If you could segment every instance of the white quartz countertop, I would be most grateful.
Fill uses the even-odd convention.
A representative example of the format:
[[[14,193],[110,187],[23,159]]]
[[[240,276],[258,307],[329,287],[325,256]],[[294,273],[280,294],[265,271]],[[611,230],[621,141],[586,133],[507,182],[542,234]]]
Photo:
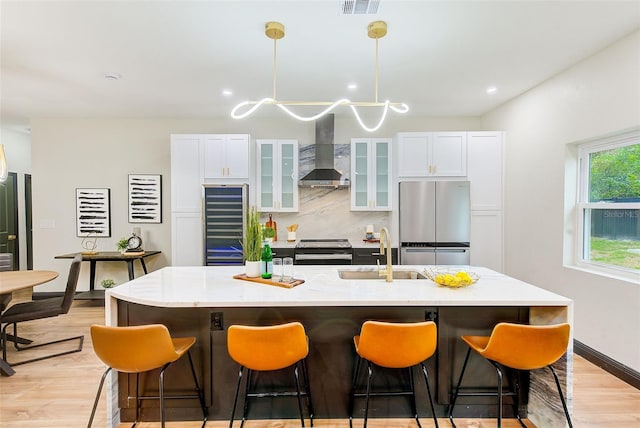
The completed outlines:
[[[303,266],[295,265],[294,277],[305,280],[303,284],[290,289],[231,278],[235,275],[244,273],[244,266],[222,267],[165,267],[106,291],[107,297],[144,305],[160,307],[225,307],[306,306],[529,306],[571,306],[571,300],[538,287],[482,267],[459,267],[474,272],[480,277],[479,281],[468,287],[456,289],[442,287],[427,279],[408,280],[397,280],[387,284],[383,278],[372,280],[343,280],[338,275],[338,270],[374,270],[375,266]],[[415,270],[421,272],[428,266],[404,266],[394,266],[394,270]]]

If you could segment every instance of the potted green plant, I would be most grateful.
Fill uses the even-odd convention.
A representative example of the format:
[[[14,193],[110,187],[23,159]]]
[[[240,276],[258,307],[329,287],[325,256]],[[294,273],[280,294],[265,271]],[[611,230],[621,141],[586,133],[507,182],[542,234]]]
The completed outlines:
[[[255,207],[251,207],[247,210],[246,219],[246,228],[242,243],[245,262],[245,272],[248,277],[256,277],[261,275],[261,266],[262,234],[262,226],[260,222],[260,216]]]
[[[263,236],[267,242],[271,244],[276,234],[276,232],[273,228],[265,226],[263,230]]]
[[[119,252],[123,253],[127,250],[128,244],[128,238],[121,238],[117,243],[116,245]]]
[[[111,288],[115,286],[115,282],[113,279],[107,278],[108,279],[103,279],[101,282],[102,287],[105,288]]]

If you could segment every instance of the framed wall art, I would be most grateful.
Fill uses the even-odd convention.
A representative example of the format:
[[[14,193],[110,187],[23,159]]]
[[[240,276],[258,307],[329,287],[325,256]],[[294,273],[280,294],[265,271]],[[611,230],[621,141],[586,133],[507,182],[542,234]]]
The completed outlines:
[[[161,175],[157,174],[130,174],[128,177],[129,201],[128,205],[129,207],[129,223],[162,223]]]
[[[110,208],[110,189],[106,188],[76,188],[76,208],[77,230],[77,237],[84,237],[91,236],[96,237],[111,237]]]

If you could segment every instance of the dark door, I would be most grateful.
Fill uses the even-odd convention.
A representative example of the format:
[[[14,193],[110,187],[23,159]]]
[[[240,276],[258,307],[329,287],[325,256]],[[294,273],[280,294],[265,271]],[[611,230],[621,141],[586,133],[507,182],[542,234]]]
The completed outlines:
[[[17,203],[17,173],[9,173],[7,182],[0,184],[0,252],[7,252],[13,254],[13,269],[17,271],[19,264],[19,253],[17,232],[18,228]]]
[[[33,250],[32,217],[32,178],[30,174],[25,174],[25,214],[26,236],[27,269],[32,271],[33,267]]]

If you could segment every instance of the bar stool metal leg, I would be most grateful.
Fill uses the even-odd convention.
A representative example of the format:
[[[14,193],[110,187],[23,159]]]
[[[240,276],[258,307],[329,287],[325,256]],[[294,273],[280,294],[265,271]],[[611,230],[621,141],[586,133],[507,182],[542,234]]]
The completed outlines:
[[[295,379],[297,400],[300,417],[301,422],[301,426],[304,428],[305,424],[304,423],[304,417],[302,409],[302,405],[300,387],[300,383],[298,369],[298,363],[294,364],[294,375]]]
[[[304,380],[307,402],[307,406],[309,414],[310,422],[310,426],[313,427],[313,419],[314,413],[311,395],[310,389],[309,378],[306,363],[306,359],[302,359],[301,362],[303,377],[303,382]]]
[[[558,376],[557,376],[556,372],[550,364],[549,366],[548,366],[551,371],[553,375],[563,407],[564,411],[568,424],[570,428],[573,428],[572,422],[569,413],[565,398],[563,393],[561,387]]]
[[[418,416],[416,399],[415,392],[415,388],[413,372],[413,367],[409,367],[408,370],[409,371],[410,391],[412,396],[411,403],[414,419],[416,419],[417,424],[419,428],[421,428],[421,425]]]
[[[242,428],[246,420],[246,419],[248,412],[249,405],[250,387],[252,375],[253,371],[251,369],[247,369],[247,376],[245,388],[245,393],[243,411],[241,426],[241,428]]]
[[[435,425],[436,428],[438,428],[438,424],[437,417],[433,400],[429,383],[429,380],[428,371],[423,362],[419,365],[421,366],[426,385],[427,392],[428,394],[429,402]]]
[[[204,399],[204,393],[200,387],[198,381],[194,363],[191,354],[190,349],[187,353],[190,365],[191,370],[196,388],[197,393],[200,403],[203,414],[203,421],[202,428],[204,428],[206,424],[208,417],[208,411]]]
[[[112,368],[108,367],[104,372],[102,376],[93,406],[89,422],[88,423],[87,427],[90,428],[92,424],[95,414],[101,393],[104,383],[105,380],[108,374],[111,372]]]
[[[238,398],[241,381],[243,376],[244,368],[243,366],[240,366],[236,388],[234,396],[234,398],[231,415],[230,416],[229,428],[232,428],[233,424],[236,407]]]
[[[453,398],[452,399],[448,409],[448,417],[453,427],[455,427],[455,424],[453,420],[453,410],[455,406],[459,392],[461,383],[466,369],[470,354],[472,348],[468,348],[460,375],[458,381]]]
[[[367,369],[368,371],[366,395],[365,404],[364,423],[363,427],[366,428],[367,424],[369,406],[369,402],[371,389],[371,381],[373,374],[372,365],[368,360],[367,362]]]

